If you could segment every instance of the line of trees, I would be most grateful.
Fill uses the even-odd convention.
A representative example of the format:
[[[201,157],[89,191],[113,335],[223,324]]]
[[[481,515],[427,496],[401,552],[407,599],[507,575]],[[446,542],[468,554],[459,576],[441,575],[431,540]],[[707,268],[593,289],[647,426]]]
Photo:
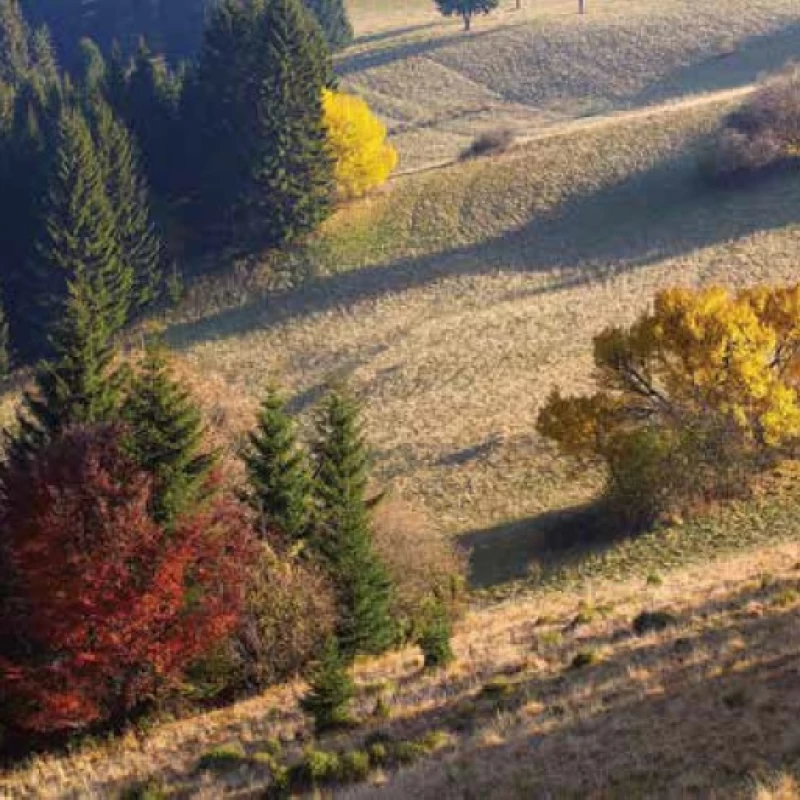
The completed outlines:
[[[337,200],[354,197],[386,179],[397,158],[386,142],[386,131],[364,104],[337,91],[329,48],[319,25],[300,0],[221,0],[208,11],[202,41],[195,60],[176,69],[141,39],[132,55],[119,42],[106,51],[89,38],[78,42],[69,74],[60,68],[46,28],[30,28],[17,0],[0,0],[0,205],[5,223],[0,233],[0,278],[12,351],[25,361],[48,354],[46,332],[63,293],[74,241],[90,234],[106,275],[88,263],[89,278],[108,295],[100,315],[112,333],[163,295],[165,274],[173,274],[174,264],[210,250],[239,252],[284,246],[312,232],[332,211]],[[314,5],[344,42],[348,25],[335,2]],[[105,3],[92,3],[100,8],[91,18],[100,25]]]

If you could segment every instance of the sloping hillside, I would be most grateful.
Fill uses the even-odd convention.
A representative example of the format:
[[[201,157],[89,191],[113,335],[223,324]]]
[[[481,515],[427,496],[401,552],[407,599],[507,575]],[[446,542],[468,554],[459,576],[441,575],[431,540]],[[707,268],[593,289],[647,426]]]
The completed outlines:
[[[458,20],[441,20],[430,2],[404,3],[393,11],[384,4],[354,0],[351,5],[360,38],[336,63],[346,87],[363,95],[389,123],[405,169],[456,155],[481,130],[504,128],[523,131],[579,116],[603,114],[624,108],[639,107],[700,92],[716,91],[756,81],[761,73],[778,69],[800,49],[800,10],[791,0],[728,0],[702,5],[688,0],[603,0],[590,4],[590,15],[579,17],[576,0],[525,0],[520,12],[510,0],[503,0],[499,12],[476,21],[472,34],[463,34]]]

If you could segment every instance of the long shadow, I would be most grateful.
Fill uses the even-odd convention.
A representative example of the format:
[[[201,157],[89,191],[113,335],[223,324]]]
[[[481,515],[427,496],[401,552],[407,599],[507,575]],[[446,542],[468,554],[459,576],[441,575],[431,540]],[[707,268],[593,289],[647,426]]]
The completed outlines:
[[[420,41],[404,42],[363,53],[345,54],[335,62],[335,71],[341,77],[346,77],[356,73],[375,68],[390,65],[396,62],[416,57],[425,56],[436,51],[444,46],[456,44],[461,41],[462,37],[467,36],[471,39],[481,38],[497,32],[493,28],[481,31],[475,31],[465,34],[453,33],[449,35],[439,36]]]
[[[398,28],[394,28],[384,31],[372,34],[359,36],[354,39],[353,46],[368,44],[373,44],[387,41],[411,34],[416,33],[433,28],[441,27],[441,21],[439,22],[424,23]]]
[[[493,274],[499,270],[549,273],[560,277],[532,292],[550,292],[631,271],[719,243],[738,240],[753,233],[780,228],[800,221],[800,177],[793,167],[745,187],[713,190],[700,183],[693,155],[668,159],[650,169],[590,193],[578,193],[552,212],[486,241],[432,254],[344,272],[314,280],[298,289],[262,296],[240,306],[201,319],[172,326],[166,336],[175,348],[188,347],[200,341],[237,336],[331,309],[350,307],[360,302],[427,285],[448,277]]]
[[[650,86],[630,101],[633,106],[644,106],[693,93],[720,91],[756,82],[766,73],[777,71],[784,67],[786,63],[800,55],[800,23],[793,23],[770,33],[749,37],[729,51],[710,56],[675,70]]]

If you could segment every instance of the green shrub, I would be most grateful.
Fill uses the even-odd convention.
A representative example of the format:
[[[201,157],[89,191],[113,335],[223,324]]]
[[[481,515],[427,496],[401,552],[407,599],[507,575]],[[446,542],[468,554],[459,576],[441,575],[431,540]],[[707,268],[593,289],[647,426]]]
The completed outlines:
[[[327,752],[311,748],[305,751],[301,766],[302,773],[311,785],[330,783],[338,780],[341,772],[340,756],[333,752]]]
[[[670,612],[662,611],[649,612],[643,611],[633,620],[633,628],[638,637],[651,632],[659,632],[678,624],[678,618]]]
[[[200,759],[197,766],[198,770],[223,771],[234,769],[242,765],[243,762],[247,760],[247,756],[244,749],[240,743],[236,743],[231,745],[221,746],[213,749],[204,754]]]
[[[584,650],[577,653],[572,660],[571,665],[571,669],[580,669],[597,664],[601,661],[599,654],[594,650]]]
[[[340,776],[341,780],[355,783],[363,781],[368,777],[371,769],[370,754],[365,751],[358,750],[345,752],[341,757],[340,762]]]
[[[320,733],[351,725],[353,721],[349,714],[348,706],[354,694],[354,687],[335,639],[329,639],[322,659],[311,676],[309,692],[301,699],[301,708],[314,719],[315,732]]]
[[[444,668],[454,660],[454,656],[451,645],[452,628],[447,609],[441,604],[437,603],[435,610],[431,612],[430,617],[418,640],[418,644],[424,656],[424,665],[426,669]]]
[[[368,746],[368,752],[371,764],[376,767],[382,767],[387,765],[389,761],[389,747],[384,743],[376,742]]]
[[[393,762],[399,765],[410,765],[426,755],[428,751],[423,745],[417,742],[405,741],[401,741],[393,744],[390,750],[390,757]]]

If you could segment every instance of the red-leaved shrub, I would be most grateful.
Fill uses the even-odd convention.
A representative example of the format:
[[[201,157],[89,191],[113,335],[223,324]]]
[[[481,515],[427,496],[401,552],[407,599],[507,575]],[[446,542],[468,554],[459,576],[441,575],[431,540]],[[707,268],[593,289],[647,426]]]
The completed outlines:
[[[82,728],[97,723],[122,723],[130,712],[178,682],[189,664],[221,642],[237,625],[246,595],[242,577],[255,549],[245,513],[237,503],[222,498],[180,520],[167,532],[147,516],[152,482],[124,454],[119,427],[75,428],[43,450],[32,464],[6,475],[4,504],[0,527],[4,567],[11,585],[5,587],[0,632],[6,642],[0,660],[0,693],[6,725],[43,733]]]

